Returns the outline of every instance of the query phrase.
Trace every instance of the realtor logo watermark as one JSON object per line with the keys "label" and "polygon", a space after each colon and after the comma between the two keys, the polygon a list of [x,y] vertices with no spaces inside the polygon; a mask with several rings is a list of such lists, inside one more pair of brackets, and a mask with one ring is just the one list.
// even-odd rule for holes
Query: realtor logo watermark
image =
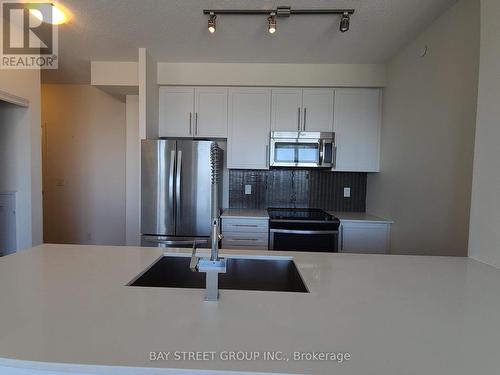
{"label": "realtor logo watermark", "polygon": [[58,69],[58,26],[53,24],[52,20],[53,14],[53,7],[52,3],[42,2],[27,2],[3,1],[1,4],[1,39],[0,69]]}

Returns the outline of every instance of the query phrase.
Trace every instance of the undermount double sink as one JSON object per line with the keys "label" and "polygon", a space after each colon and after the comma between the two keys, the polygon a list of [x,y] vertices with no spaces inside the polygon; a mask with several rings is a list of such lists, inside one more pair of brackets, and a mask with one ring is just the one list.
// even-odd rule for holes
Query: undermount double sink
{"label": "undermount double sink", "polygon": [[[266,291],[291,292],[308,293],[308,290],[292,258],[256,258],[226,257],[227,272],[219,274],[219,289]],[[195,288],[204,289],[206,274],[190,271],[190,257],[182,254],[166,254],[128,284],[129,286],[146,287],[185,288]]]}

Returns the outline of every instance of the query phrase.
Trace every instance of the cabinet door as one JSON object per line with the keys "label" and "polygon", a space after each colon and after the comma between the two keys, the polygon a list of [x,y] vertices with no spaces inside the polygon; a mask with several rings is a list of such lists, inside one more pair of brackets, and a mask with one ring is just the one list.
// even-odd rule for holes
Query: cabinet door
{"label": "cabinet door", "polygon": [[229,117],[228,150],[228,168],[239,169],[269,169],[269,164],[270,113],[271,111],[271,89],[261,88],[233,88],[229,90]]}
{"label": "cabinet door", "polygon": [[340,243],[340,252],[349,253],[383,254],[389,253],[390,233],[390,224],[378,223],[349,222],[341,224]]}
{"label": "cabinet door", "polygon": [[338,89],[335,94],[335,111],[334,128],[336,140],[337,153],[335,170],[340,171],[348,171],[379,172],[379,165],[381,118],[381,91],[378,89]]}
{"label": "cabinet door", "polygon": [[303,123],[302,127],[303,131],[309,131],[332,132],[333,130],[334,93],[334,89],[303,89]]}
{"label": "cabinet door", "polygon": [[194,89],[185,87],[160,87],[159,98],[159,137],[190,137],[194,136],[193,130],[194,102]]}
{"label": "cabinet door", "polygon": [[194,128],[193,132],[196,137],[227,138],[227,114],[228,92],[227,88],[222,88],[215,87],[211,88],[195,88],[195,113]]}
{"label": "cabinet door", "polygon": [[302,118],[301,114],[302,108],[302,89],[272,89],[272,104],[271,127],[272,131],[302,131]]}

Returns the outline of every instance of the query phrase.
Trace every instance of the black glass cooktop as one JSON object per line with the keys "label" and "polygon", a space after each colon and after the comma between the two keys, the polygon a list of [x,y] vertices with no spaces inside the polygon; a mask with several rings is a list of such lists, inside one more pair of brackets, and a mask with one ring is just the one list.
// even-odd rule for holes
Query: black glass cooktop
{"label": "black glass cooktop", "polygon": [[335,219],[333,216],[327,213],[321,209],[301,208],[268,208],[268,213],[271,220],[291,220],[314,221],[331,221]]}

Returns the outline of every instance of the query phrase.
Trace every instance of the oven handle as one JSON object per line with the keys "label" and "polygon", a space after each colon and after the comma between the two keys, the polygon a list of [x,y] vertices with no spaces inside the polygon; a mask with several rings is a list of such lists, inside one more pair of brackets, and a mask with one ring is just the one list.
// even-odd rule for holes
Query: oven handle
{"label": "oven handle", "polygon": [[302,234],[306,235],[325,234],[338,234],[339,232],[338,230],[334,231],[327,231],[307,230],[297,230],[277,229],[270,229],[270,233],[274,233],[293,234]]}

